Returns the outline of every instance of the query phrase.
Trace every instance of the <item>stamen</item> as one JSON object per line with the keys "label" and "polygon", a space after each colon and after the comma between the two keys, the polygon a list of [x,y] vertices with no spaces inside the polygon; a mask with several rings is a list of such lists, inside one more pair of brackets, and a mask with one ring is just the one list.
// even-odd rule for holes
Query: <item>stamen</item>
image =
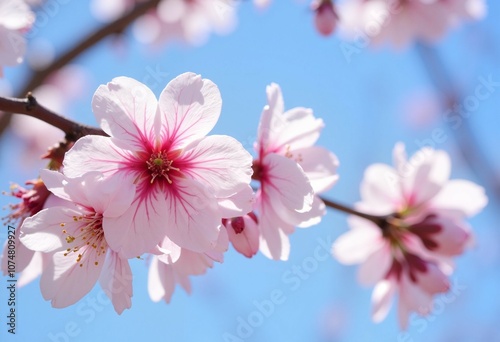
{"label": "stamen", "polygon": [[151,179],[150,182],[151,184],[156,180],[158,176],[164,177],[169,184],[172,184],[172,180],[169,176],[169,171],[173,170],[176,171],[180,171],[180,169],[176,167],[172,166],[173,160],[168,159],[166,150],[161,152],[153,153],[150,158],[146,163],[149,171],[151,175]]}

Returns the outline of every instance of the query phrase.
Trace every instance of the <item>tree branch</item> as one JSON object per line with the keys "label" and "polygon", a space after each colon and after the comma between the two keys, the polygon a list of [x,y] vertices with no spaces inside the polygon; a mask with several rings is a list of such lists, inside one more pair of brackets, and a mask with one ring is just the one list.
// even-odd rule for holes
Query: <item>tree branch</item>
{"label": "tree branch", "polygon": [[59,115],[40,105],[32,95],[28,93],[27,97],[23,99],[5,98],[0,97],[0,110],[8,112],[23,114],[39,119],[65,132],[67,141],[73,141],[73,142],[86,135],[99,135],[108,136],[105,132],[100,129],[80,124]]}
{"label": "tree branch", "polygon": [[[39,86],[54,72],[60,69],[72,61],[90,48],[109,36],[123,31],[136,19],[151,9],[157,6],[160,0],[152,0],[140,3],[132,10],[114,21],[109,23],[87,36],[77,43],[56,59],[45,69],[33,73],[30,79],[22,89],[17,94],[18,97],[22,97]],[[12,114],[8,112],[0,116],[0,137],[10,123]]]}
{"label": "tree branch", "polygon": [[[485,185],[489,188],[496,198],[500,201],[500,181],[495,170],[482,150],[471,128],[467,118],[461,118],[460,127],[450,127],[460,149],[462,156],[476,176],[484,181]],[[438,52],[434,47],[421,43],[417,43],[416,46],[418,54],[427,73],[431,81],[439,92],[442,94],[444,103],[446,109],[452,110],[457,107],[464,98],[463,94],[457,89],[450,73]]]}
{"label": "tree branch", "polygon": [[377,216],[369,214],[363,213],[354,209],[325,198],[320,196],[320,199],[324,202],[327,207],[344,212],[345,213],[355,215],[373,222],[378,226],[384,229],[387,223],[388,216]]}

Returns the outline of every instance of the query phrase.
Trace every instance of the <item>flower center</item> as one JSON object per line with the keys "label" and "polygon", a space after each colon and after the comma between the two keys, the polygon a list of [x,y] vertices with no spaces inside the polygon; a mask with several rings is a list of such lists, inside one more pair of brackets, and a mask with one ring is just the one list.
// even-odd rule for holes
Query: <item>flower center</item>
{"label": "flower center", "polygon": [[[92,214],[81,216],[73,216],[73,220],[82,224],[76,232],[79,235],[70,235],[64,228],[62,231],[66,241],[71,247],[66,249],[64,256],[76,256],[75,261],[80,264],[78,265],[83,268],[83,262],[89,262],[83,259],[88,255],[86,254],[94,255],[95,260],[93,262],[96,267],[99,263],[99,260],[101,256],[105,255],[107,248],[107,244],[104,237],[104,232],[102,226],[102,214]],[[60,226],[64,227],[66,223],[61,223]]]}
{"label": "flower center", "polygon": [[169,160],[167,156],[167,152],[163,151],[151,154],[150,159],[146,162],[151,176],[151,183],[153,183],[157,177],[164,177],[170,185],[172,181],[169,175],[169,171],[173,170],[180,171],[180,169],[172,166],[173,160]]}

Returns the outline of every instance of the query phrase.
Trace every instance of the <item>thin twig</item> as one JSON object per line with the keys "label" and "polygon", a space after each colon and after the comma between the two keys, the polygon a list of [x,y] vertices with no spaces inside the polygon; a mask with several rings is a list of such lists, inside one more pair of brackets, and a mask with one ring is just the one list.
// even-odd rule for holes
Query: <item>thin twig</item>
{"label": "thin twig", "polygon": [[[107,24],[79,41],[51,63],[47,68],[41,70],[33,73],[30,79],[22,89],[17,93],[17,97],[25,96],[28,92],[32,91],[39,86],[54,72],[60,69],[75,59],[108,36],[122,32],[136,19],[158,5],[161,0],[152,0],[140,3],[132,10],[114,21]],[[0,116],[0,137],[10,123],[12,114],[8,112]]]}
{"label": "thin twig", "polygon": [[351,208],[328,199],[321,197],[319,198],[324,202],[327,207],[341,211],[350,214],[355,215],[360,217],[371,221],[377,225],[382,228],[387,224],[387,216],[377,216],[369,214],[364,213]]}
{"label": "thin twig", "polygon": [[0,97],[0,110],[2,111],[23,114],[39,119],[65,132],[67,141],[75,141],[86,135],[101,135],[106,136],[107,134],[100,129],[77,123],[53,112],[39,104],[33,96],[29,93],[26,98],[22,99]]}

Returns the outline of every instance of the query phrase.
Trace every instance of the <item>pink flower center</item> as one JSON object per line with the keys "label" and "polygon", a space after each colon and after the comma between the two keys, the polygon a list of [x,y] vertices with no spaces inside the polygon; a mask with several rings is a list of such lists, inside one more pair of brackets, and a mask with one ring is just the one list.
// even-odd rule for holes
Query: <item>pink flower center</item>
{"label": "pink flower center", "polygon": [[151,177],[151,183],[153,183],[157,177],[162,177],[166,179],[169,184],[173,184],[171,178],[169,177],[169,173],[171,170],[180,171],[180,169],[172,166],[173,160],[168,159],[167,153],[165,150],[160,152],[152,153],[149,159],[146,163]]}
{"label": "pink flower center", "polygon": [[[96,267],[99,263],[99,261],[103,255],[104,256],[107,250],[107,244],[104,236],[104,232],[102,226],[102,214],[95,213],[82,216],[73,216],[73,220],[76,222],[81,222],[80,228],[76,231],[77,235],[70,235],[64,228],[62,231],[64,237],[67,243],[71,245],[71,247],[66,249],[64,256],[76,256],[75,261],[81,265],[78,266],[83,267],[83,262],[89,262],[86,257],[89,254],[93,255],[95,260],[93,262]],[[61,223],[60,226],[64,227],[67,223]]]}

